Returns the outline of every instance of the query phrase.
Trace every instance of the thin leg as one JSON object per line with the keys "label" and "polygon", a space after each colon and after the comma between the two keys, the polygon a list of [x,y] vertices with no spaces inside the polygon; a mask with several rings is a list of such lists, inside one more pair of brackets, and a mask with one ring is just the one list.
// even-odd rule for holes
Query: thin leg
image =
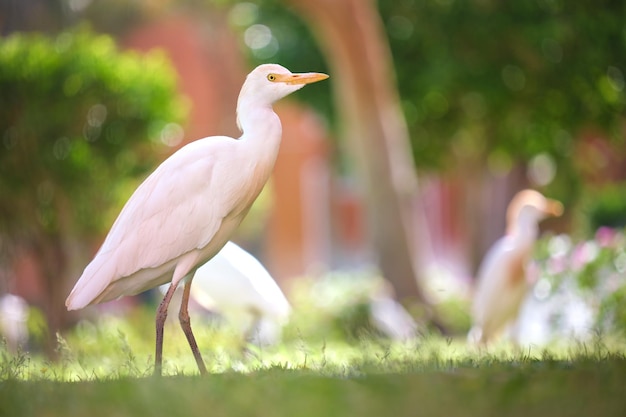
{"label": "thin leg", "polygon": [[168,307],[172,297],[174,295],[177,285],[171,284],[157,310],[156,321],[156,341],[155,362],[154,375],[159,377],[162,373],[162,361],[163,339],[163,332],[164,326],[167,316]]}
{"label": "thin leg", "polygon": [[203,375],[207,374],[206,368],[191,328],[190,319],[188,312],[188,305],[192,280],[188,279],[184,284],[183,295],[179,315],[179,321],[188,341],[200,372]]}
{"label": "thin leg", "polygon": [[252,343],[256,340],[258,346],[262,346],[264,341],[260,338],[260,333],[261,329],[260,326],[262,318],[261,313],[260,315],[256,309],[249,309],[250,321],[248,328],[244,333],[244,343]]}
{"label": "thin leg", "polygon": [[[241,350],[242,354],[247,357],[250,356],[254,357],[255,359],[259,359],[259,356],[250,348],[250,344],[254,344],[260,350],[262,350],[266,341],[261,339],[260,334],[260,330],[261,316],[255,311],[251,311],[250,313],[252,316],[251,323],[246,331],[245,331]],[[257,336],[256,343],[254,343],[255,339],[255,335]]]}

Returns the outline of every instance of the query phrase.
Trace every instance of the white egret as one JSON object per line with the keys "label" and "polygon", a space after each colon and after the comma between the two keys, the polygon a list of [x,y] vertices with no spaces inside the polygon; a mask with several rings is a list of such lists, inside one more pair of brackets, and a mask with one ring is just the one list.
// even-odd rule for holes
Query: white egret
{"label": "white egret", "polygon": [[28,327],[27,322],[29,314],[29,307],[27,302],[22,297],[9,293],[0,296],[0,335],[5,338],[8,350],[13,353],[17,353],[19,349],[24,347],[28,340]]}
{"label": "white egret", "polygon": [[535,190],[523,190],[516,194],[510,203],[507,212],[507,228],[506,235],[497,241],[487,252],[479,269],[471,313],[473,324],[467,339],[472,342],[487,343],[508,325],[516,321],[523,301],[529,289],[526,268],[531,256],[533,247],[539,232],[538,223],[547,216],[560,216],[564,209],[560,202],[546,198]]}
{"label": "white egret", "polygon": [[[283,326],[287,323],[291,310],[290,304],[279,287],[265,267],[251,254],[234,243],[229,241],[216,256],[196,270],[191,288],[190,298],[204,309],[218,313],[224,317],[228,323],[240,332],[244,338],[260,346],[271,345],[279,340]],[[167,290],[167,285],[162,285],[163,291]]]}
{"label": "white egret", "polygon": [[369,309],[370,315],[370,322],[375,328],[391,339],[404,342],[414,338],[417,334],[418,328],[417,324],[408,312],[400,303],[395,300],[394,291],[388,281],[382,280],[376,290],[370,297]]}
{"label": "white egret", "polygon": [[371,324],[377,329],[392,340],[403,341],[407,341],[415,337],[418,329],[417,324],[404,307],[390,296],[381,295],[383,296],[375,296],[370,303]]}
{"label": "white egret", "polygon": [[133,295],[169,282],[170,286],[157,311],[156,324],[155,374],[161,374],[162,362],[163,328],[169,303],[177,287],[186,276],[179,319],[201,374],[206,373],[206,368],[191,329],[188,311],[188,303],[192,277],[196,269],[220,251],[247,213],[271,174],[278,153],[282,130],[280,120],[271,107],[274,102],[298,90],[307,84],[326,79],[329,75],[318,73],[292,73],[281,65],[265,64],[257,67],[247,77],[239,95],[237,106],[237,123],[243,134],[238,140],[224,136],[209,137],[192,142],[181,148],[162,163],[135,191],[123,208],[93,260],[87,266],[66,301],[68,310],[79,309],[91,304],[108,301],[127,295]]}

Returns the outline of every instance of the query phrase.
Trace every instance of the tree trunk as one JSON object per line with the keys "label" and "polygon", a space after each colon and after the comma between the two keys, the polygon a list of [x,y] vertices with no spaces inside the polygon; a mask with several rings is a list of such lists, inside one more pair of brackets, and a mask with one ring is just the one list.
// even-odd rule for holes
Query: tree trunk
{"label": "tree trunk", "polygon": [[392,284],[398,298],[405,302],[410,301],[425,302],[425,297],[419,286],[418,271],[413,205],[417,191],[417,178],[411,154],[408,131],[403,118],[396,89],[391,57],[375,3],[371,0],[288,0],[309,23],[319,40],[331,68],[331,77],[341,121],[342,134],[346,139],[349,152],[355,160],[355,166],[365,189],[367,208],[367,232],[383,276]]}
{"label": "tree trunk", "polygon": [[45,292],[42,306],[47,322],[48,332],[44,341],[44,349],[48,357],[55,359],[57,355],[57,345],[56,334],[67,324],[68,314],[64,304],[66,287],[64,278],[67,271],[67,258],[58,235],[42,234],[39,238],[34,240],[34,249],[41,266],[43,288]]}

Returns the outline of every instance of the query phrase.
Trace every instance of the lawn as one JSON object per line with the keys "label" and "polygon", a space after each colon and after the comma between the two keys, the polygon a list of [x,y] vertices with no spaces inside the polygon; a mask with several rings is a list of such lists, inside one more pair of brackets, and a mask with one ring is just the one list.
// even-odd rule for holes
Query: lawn
{"label": "lawn", "polygon": [[35,381],[6,380],[0,387],[0,414],[10,416],[30,415],[97,416],[207,416],[398,416],[402,415],[479,416],[527,415],[536,416],[625,416],[624,388],[626,384],[626,361],[622,358],[607,358],[601,361],[561,362],[528,361],[523,363],[497,363],[476,367],[464,366],[446,370],[411,371],[404,373],[367,373],[349,376],[332,376],[304,370],[265,369],[247,374],[231,372],[206,376],[175,376],[160,378],[147,377],[143,378],[125,377],[118,379],[85,382]]}
{"label": "lawn", "polygon": [[166,330],[164,378],[151,377],[153,340],[152,310],[146,309],[121,317],[105,317],[94,323],[85,322],[59,339],[59,361],[51,362],[34,353],[2,354],[0,365],[0,416],[347,416],[397,416],[402,415],[475,416],[626,416],[626,359],[623,341],[602,337],[584,343],[518,350],[504,344],[484,349],[468,348],[461,337],[446,339],[436,335],[425,335],[406,343],[392,342],[364,333],[357,337],[347,337],[328,324],[317,329],[299,317],[286,329],[283,343],[273,348],[253,349],[243,354],[236,336],[201,319],[194,322],[199,344],[211,374],[200,377],[177,323],[168,323]]}

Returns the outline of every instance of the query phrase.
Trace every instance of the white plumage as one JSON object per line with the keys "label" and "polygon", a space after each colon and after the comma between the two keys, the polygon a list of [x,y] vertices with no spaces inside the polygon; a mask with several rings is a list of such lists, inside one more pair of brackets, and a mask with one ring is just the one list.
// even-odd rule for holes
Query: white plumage
{"label": "white plumage", "polygon": [[558,216],[562,214],[563,208],[560,202],[548,199],[534,190],[525,190],[517,193],[509,205],[507,212],[507,234],[496,242],[485,256],[478,272],[471,313],[473,325],[467,338],[472,342],[486,343],[503,330],[506,326],[516,321],[520,308],[529,288],[526,272],[526,266],[529,261],[538,233],[538,223],[548,215]]}
{"label": "white plumage", "polygon": [[287,323],[291,310],[289,303],[280,288],[262,264],[252,255],[232,242],[228,242],[218,254],[196,271],[191,289],[191,298],[204,308],[221,314],[246,337],[258,345],[270,345],[276,343],[280,338],[283,326]]}
{"label": "white plumage", "polygon": [[405,342],[413,338],[417,335],[417,324],[411,316],[402,305],[388,295],[382,294],[374,297],[370,303],[371,321],[374,327],[393,340],[401,341]]}
{"label": "white plumage", "polygon": [[[157,313],[157,329],[155,363],[155,373],[161,373],[163,325],[167,314],[167,307],[177,286],[184,277],[193,275],[196,269],[220,251],[246,214],[271,174],[280,144],[282,130],[280,120],[271,107],[273,103],[307,84],[329,78],[324,74],[314,73],[294,74],[280,65],[266,64],[257,67],[248,75],[240,93],[237,106],[237,123],[243,133],[238,140],[223,136],[215,136],[198,140],[183,147],[163,162],[136,190],[125,205],[95,257],[85,269],[66,301],[66,306],[71,310],[129,295],[133,295],[171,281],[171,285]],[[179,317],[201,372],[206,371],[190,327],[187,306],[191,280],[187,280]]]}
{"label": "white plumage", "polygon": [[8,293],[0,295],[0,335],[5,339],[9,352],[16,353],[20,348],[24,348],[28,340],[28,329],[27,322],[29,314],[29,307],[27,302],[22,297]]}

